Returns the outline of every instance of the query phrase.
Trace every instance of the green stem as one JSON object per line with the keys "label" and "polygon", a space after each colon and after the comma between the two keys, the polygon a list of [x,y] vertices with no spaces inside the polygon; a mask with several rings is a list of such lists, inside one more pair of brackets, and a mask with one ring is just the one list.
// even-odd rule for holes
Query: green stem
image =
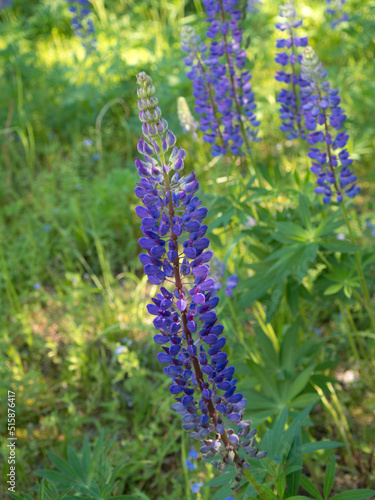
{"label": "green stem", "polygon": [[276,499],[277,498],[267,487],[267,489],[258,483],[250,471],[246,469],[244,469],[244,474],[249,483],[250,483],[259,495],[262,500]]}
{"label": "green stem", "polygon": [[[369,293],[365,278],[360,260],[359,253],[355,251],[355,258],[357,266],[358,273],[362,283],[362,287],[367,309],[370,316],[371,321],[374,333],[375,331],[375,316],[373,311],[371,307],[371,302]],[[352,244],[356,244],[355,238],[352,230],[347,212],[344,203],[341,204],[344,216],[349,233]]]}
{"label": "green stem", "polygon": [[348,317],[349,322],[355,334],[356,338],[362,358],[365,359],[367,358],[366,353],[363,347],[358,331],[355,324],[351,313],[349,309],[350,308],[347,308],[345,309]]}
{"label": "green stem", "polygon": [[272,343],[277,354],[280,348],[278,340],[275,332],[271,324],[266,322],[266,316],[263,309],[262,310],[261,304],[257,301],[255,301],[255,309],[253,309],[254,316],[255,316],[260,326],[266,335],[268,336]]}
{"label": "green stem", "polygon": [[[313,386],[321,398],[321,400],[326,408],[330,414],[335,424],[338,433],[343,441],[351,445],[352,441],[349,437],[346,428],[345,424],[339,416],[336,409],[330,402],[320,387],[313,383]],[[352,452],[352,448],[353,447],[349,446],[347,457],[350,465],[355,470],[355,465]]]}
{"label": "green stem", "polygon": [[245,339],[246,339],[243,328],[242,327],[238,319],[231,300],[230,300],[228,296],[227,300],[235,326],[239,334],[238,338],[236,334],[234,335],[239,339],[241,343],[252,358],[254,358],[254,352],[249,348]]}
{"label": "green stem", "polygon": [[343,318],[348,334],[349,342],[351,346],[353,353],[354,356],[359,365],[360,367],[361,365],[361,358],[358,351],[353,338],[350,325],[347,324],[346,313],[346,311],[341,302],[340,300],[339,303],[339,308]]}

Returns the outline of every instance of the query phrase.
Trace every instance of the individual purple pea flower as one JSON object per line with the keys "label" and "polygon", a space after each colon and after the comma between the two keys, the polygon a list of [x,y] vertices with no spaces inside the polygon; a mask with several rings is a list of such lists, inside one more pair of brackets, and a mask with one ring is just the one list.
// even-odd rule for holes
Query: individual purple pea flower
{"label": "individual purple pea flower", "polygon": [[117,356],[126,350],[125,346],[123,345],[119,345],[121,346],[116,347],[115,351],[115,355]]}
{"label": "individual purple pea flower", "polygon": [[325,0],[328,6],[325,12],[328,17],[331,18],[331,27],[334,28],[341,23],[349,20],[349,17],[347,13],[343,11],[343,7],[347,0]]}
{"label": "individual purple pea flower", "polygon": [[283,22],[276,24],[276,28],[286,34],[286,38],[277,39],[276,45],[278,49],[285,49],[276,54],[275,61],[282,66],[282,70],[276,73],[275,79],[286,84],[287,88],[282,88],[277,97],[277,101],[282,105],[279,110],[282,123],[280,130],[287,134],[287,139],[293,139],[299,137],[305,138],[305,132],[301,122],[300,98],[299,94],[300,90],[305,84],[298,69],[300,67],[301,57],[297,52],[297,48],[307,46],[309,38],[296,35],[296,29],[302,25],[302,21],[297,18],[297,14],[292,1],[281,4],[279,16],[283,18]]}
{"label": "individual purple pea flower", "polygon": [[36,282],[33,287],[35,290],[39,290],[41,287],[40,283]]}
{"label": "individual purple pea flower", "polygon": [[138,151],[144,158],[135,160],[140,180],[134,191],[143,204],[136,207],[136,213],[142,219],[141,228],[143,235],[138,242],[143,250],[139,258],[151,284],[160,286],[159,291],[147,308],[157,332],[153,340],[162,348],[157,357],[164,366],[164,374],[171,379],[170,393],[176,398],[172,408],[181,415],[183,428],[188,431],[191,438],[200,440],[202,457],[208,459],[220,455],[212,464],[222,472],[231,461],[235,464],[239,480],[248,464],[239,454],[240,448],[252,457],[265,456],[254,445],[255,429],[250,431],[251,421],[242,420],[247,402],[236,390],[235,370],[223,349],[227,340],[222,336],[224,328],[218,321],[216,310],[220,299],[215,296],[215,280],[210,277],[210,262],[214,253],[208,249],[210,242],[206,235],[208,227],[203,222],[207,214],[207,210],[197,196],[199,185],[194,173],[183,175],[186,152],[176,147],[176,137],[168,128],[168,124],[162,116],[151,78],[143,72],[137,75],[139,116],[142,123],[143,138],[138,142]]}
{"label": "individual purple pea flower", "polygon": [[194,449],[190,449],[188,456],[189,459],[194,460],[199,458],[200,456],[198,452]]}
{"label": "individual purple pea flower", "polygon": [[370,219],[369,221],[368,219],[365,224],[366,224],[366,228],[370,230],[371,232],[371,236],[374,237],[375,237],[375,225],[371,223]]}
{"label": "individual purple pea flower", "polygon": [[189,460],[187,459],[185,460],[185,464],[186,468],[190,471],[192,471],[196,468],[196,464],[195,464]]}
{"label": "individual purple pea flower", "polygon": [[227,297],[232,297],[233,295],[233,291],[236,287],[238,283],[238,276],[235,274],[228,278],[226,284],[225,293]]}
{"label": "individual purple pea flower", "polygon": [[220,0],[204,0],[203,4],[208,16],[206,20],[209,24],[206,34],[209,41],[208,45],[200,41],[193,28],[189,26],[184,26],[181,33],[182,49],[189,55],[183,60],[190,69],[186,75],[193,81],[193,94],[195,98],[195,110],[200,116],[200,129],[204,132],[203,140],[212,144],[212,155],[217,156],[229,153],[236,156],[241,156],[246,152],[250,153],[250,141],[260,141],[257,135],[260,123],[257,119],[255,113],[256,105],[252,89],[250,72],[245,68],[248,62],[245,50],[240,48],[243,35],[239,25],[241,17],[241,11],[237,8],[238,0],[224,2]]}
{"label": "individual purple pea flower", "polygon": [[100,159],[100,155],[96,153],[96,154],[93,155],[92,158],[93,161],[98,161]]}
{"label": "individual purple pea flower", "polygon": [[317,177],[317,187],[313,190],[318,194],[323,195],[323,203],[329,203],[334,192],[338,203],[342,203],[344,194],[349,198],[353,198],[359,193],[360,189],[356,184],[357,177],[350,168],[353,162],[346,147],[349,137],[346,131],[342,130],[346,119],[345,111],[340,107],[340,97],[337,89],[332,89],[327,79],[327,73],[323,68],[321,63],[311,47],[307,47],[304,52],[302,62],[302,77],[306,84],[301,91],[302,110],[306,128],[308,132],[306,139],[310,146],[320,145],[317,147],[309,147],[308,155],[312,162],[311,170]]}
{"label": "individual purple pea flower", "polygon": [[203,482],[199,482],[194,484],[191,486],[191,490],[193,493],[197,493],[201,490],[200,489],[204,484]]}
{"label": "individual purple pea flower", "polygon": [[92,146],[93,142],[91,139],[84,139],[83,141],[83,145],[87,146],[89,146],[87,147]]}

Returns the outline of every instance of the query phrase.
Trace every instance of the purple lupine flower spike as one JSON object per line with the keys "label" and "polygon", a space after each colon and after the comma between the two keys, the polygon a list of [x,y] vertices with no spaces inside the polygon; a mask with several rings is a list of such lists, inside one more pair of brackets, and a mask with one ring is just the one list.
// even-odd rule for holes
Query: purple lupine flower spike
{"label": "purple lupine flower spike", "polygon": [[[280,129],[287,134],[287,138],[291,139],[299,137],[305,138],[305,133],[301,121],[301,117],[299,93],[299,88],[303,87],[305,83],[297,71],[297,67],[301,62],[302,56],[297,54],[297,47],[304,47],[308,45],[308,38],[296,36],[295,30],[302,25],[302,21],[297,19],[296,12],[292,2],[288,2],[280,7],[280,16],[286,20],[281,23],[277,23],[276,28],[287,34],[287,38],[278,39],[276,43],[277,48],[287,49],[288,52],[284,51],[277,53],[275,60],[284,68],[276,73],[275,79],[287,85],[287,88],[282,89],[278,94],[277,101],[281,103],[280,114],[282,122]],[[283,70],[288,68],[288,72]]]}
{"label": "purple lupine flower spike", "polygon": [[[247,463],[239,455],[240,447],[251,456],[262,458],[266,452],[260,452],[252,445],[256,430],[250,431],[251,422],[243,420],[246,401],[241,394],[237,393],[233,367],[228,364],[227,354],[222,350],[227,340],[222,336],[223,327],[218,321],[215,308],[220,300],[214,294],[215,282],[209,275],[209,263],[214,254],[208,248],[210,242],[206,235],[207,225],[202,224],[207,212],[196,194],[199,186],[194,173],[182,175],[186,151],[175,146],[176,138],[168,129],[168,124],[162,117],[151,78],[143,72],[137,76],[140,117],[145,138],[140,139],[138,149],[144,159],[137,159],[136,166],[141,179],[134,191],[136,196],[142,200],[142,204],[135,209],[142,222],[141,228],[144,235],[138,243],[146,251],[139,256],[150,282],[157,285],[163,285],[147,307],[149,313],[155,317],[153,323],[158,332],[154,337],[154,341],[161,346],[162,351],[156,356],[164,366],[164,372],[171,380],[170,392],[175,396],[175,403],[171,406],[182,416],[183,428],[189,431],[189,437],[201,440],[201,452],[205,458],[222,457],[212,464],[223,471],[229,462],[234,462],[240,478]],[[237,433],[232,429],[233,423],[239,427]]]}
{"label": "purple lupine flower spike", "polygon": [[89,0],[66,0],[67,3],[71,4],[69,10],[73,15],[71,20],[71,24],[76,36],[82,39],[82,44],[86,51],[86,55],[88,55],[97,48],[97,40],[95,37],[95,32],[93,22],[90,17],[92,5]]}
{"label": "purple lupine flower spike", "polygon": [[[344,192],[349,198],[353,198],[360,192],[360,187],[356,186],[357,177],[349,167],[353,162],[346,148],[349,136],[345,130],[341,130],[346,120],[345,112],[340,106],[340,97],[337,89],[331,89],[329,83],[326,79],[327,73],[323,68],[321,63],[311,47],[307,47],[304,52],[302,63],[302,77],[308,84],[301,90],[302,106],[305,123],[305,127],[309,132],[307,136],[308,143],[313,146],[323,143],[321,147],[310,147],[308,155],[313,161],[311,171],[317,175],[317,186],[314,190],[317,194],[322,194],[324,203],[330,203],[332,195],[332,191],[336,193],[337,202],[342,203]],[[340,163],[341,167],[340,172],[337,171]]]}
{"label": "purple lupine flower spike", "polygon": [[243,155],[244,151],[250,152],[250,141],[260,141],[257,135],[260,123],[257,119],[254,112],[256,106],[252,89],[250,72],[245,69],[247,58],[245,50],[240,48],[242,40],[242,31],[239,26],[241,11],[236,8],[239,0],[204,0],[203,4],[209,17],[205,20],[210,24],[205,35],[211,40],[209,48],[199,38],[192,27],[187,26],[183,27],[181,35],[182,44],[181,49],[189,54],[184,60],[185,64],[192,69],[186,74],[192,81],[195,100],[195,110],[200,116],[200,128],[204,133],[203,139],[212,145],[212,156],[218,156],[229,152],[234,155]]}
{"label": "purple lupine flower spike", "polygon": [[325,12],[331,19],[331,27],[334,28],[341,23],[349,20],[349,15],[345,12],[343,12],[343,7],[347,0],[326,0],[328,7]]}

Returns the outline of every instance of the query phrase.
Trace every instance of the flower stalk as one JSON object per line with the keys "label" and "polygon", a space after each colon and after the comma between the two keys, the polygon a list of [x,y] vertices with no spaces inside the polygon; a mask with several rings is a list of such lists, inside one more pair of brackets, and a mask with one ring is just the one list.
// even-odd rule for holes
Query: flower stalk
{"label": "flower stalk", "polygon": [[[172,406],[182,417],[184,430],[190,431],[189,436],[201,442],[201,452],[204,458],[213,458],[219,455],[220,459],[211,463],[222,472],[232,461],[237,471],[234,489],[243,476],[243,469],[250,467],[242,454],[258,458],[265,456],[267,452],[259,452],[254,443],[256,429],[250,430],[251,421],[243,420],[246,402],[242,394],[236,392],[236,381],[234,377],[234,367],[228,365],[227,354],[222,350],[227,340],[221,336],[224,327],[218,323],[215,308],[220,300],[215,294],[215,281],[210,275],[208,264],[213,256],[213,252],[207,249],[210,240],[205,236],[208,226],[201,224],[207,213],[196,195],[199,186],[194,173],[182,176],[186,154],[184,150],[175,146],[176,138],[161,115],[151,78],[143,72],[137,76],[140,117],[144,137],[139,140],[138,150],[145,158],[136,160],[136,166],[141,180],[135,189],[136,196],[142,200],[143,206],[136,207],[136,212],[142,220],[141,228],[144,235],[139,241],[141,247],[147,252],[140,255],[140,260],[151,283],[157,285],[170,284],[170,289],[161,286],[158,294],[147,307],[149,314],[156,316],[153,322],[158,334],[154,336],[154,341],[163,348],[156,358],[165,365],[164,372],[173,381],[169,389],[177,401]],[[233,430],[232,425],[237,425],[238,431]]]}

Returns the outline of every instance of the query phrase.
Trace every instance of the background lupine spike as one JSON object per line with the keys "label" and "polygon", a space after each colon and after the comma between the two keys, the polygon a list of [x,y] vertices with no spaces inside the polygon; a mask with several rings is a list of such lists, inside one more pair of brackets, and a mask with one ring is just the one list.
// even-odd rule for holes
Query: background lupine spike
{"label": "background lupine spike", "polygon": [[181,33],[182,50],[189,54],[183,61],[190,69],[187,74],[188,78],[192,80],[195,99],[195,110],[200,116],[200,128],[204,133],[203,139],[212,145],[212,156],[219,156],[228,152],[234,155],[242,155],[245,151],[250,153],[250,142],[259,141],[258,130],[260,123],[257,119],[255,113],[256,105],[252,89],[250,72],[245,69],[248,61],[245,50],[241,48],[243,34],[239,24],[241,17],[241,12],[238,7],[238,1],[224,2],[217,0],[204,0],[203,4],[207,13],[209,26],[206,32],[207,38],[211,40],[209,47],[200,41],[193,28],[189,26],[184,26]]}
{"label": "background lupine spike", "polygon": [[328,6],[325,12],[328,17],[331,18],[331,27],[334,28],[341,23],[349,20],[348,13],[344,12],[343,8],[347,0],[326,0],[327,6]]}
{"label": "background lupine spike", "polygon": [[88,0],[66,0],[66,2],[70,4],[69,11],[74,15],[71,19],[71,25],[77,37],[81,38],[82,44],[86,51],[86,55],[88,55],[97,48],[97,40],[95,37],[95,31],[93,22],[91,18],[92,10],[91,12],[92,3]]}
{"label": "background lupine spike", "polygon": [[[349,137],[348,133],[342,129],[346,120],[345,112],[340,106],[340,97],[337,89],[331,89],[327,78],[327,74],[311,46],[305,48],[302,61],[302,77],[306,82],[306,86],[301,90],[302,108],[306,130],[309,132],[306,139],[310,146],[315,146],[323,143],[320,147],[310,147],[308,155],[312,162],[311,171],[317,175],[317,187],[313,190],[318,194],[322,194],[324,203],[330,203],[334,191],[337,202],[342,203],[344,193],[350,198],[354,198],[359,193],[360,189],[356,184],[357,177],[349,167],[353,162],[346,148]],[[340,172],[337,170],[341,164]]]}
{"label": "background lupine spike", "polygon": [[255,14],[260,11],[260,10],[262,6],[262,1],[260,0],[247,0],[246,5],[246,12],[250,13],[251,14]]}
{"label": "background lupine spike", "polygon": [[[295,30],[302,25],[302,21],[298,19],[293,3],[291,1],[281,5],[279,14],[285,21],[276,24],[276,28],[283,32],[286,32],[287,38],[278,39],[275,47],[287,49],[276,54],[275,61],[281,65],[283,69],[276,73],[275,79],[287,85],[287,88],[282,89],[278,94],[277,101],[282,105],[279,110],[282,123],[279,129],[287,134],[287,138],[291,139],[299,137],[306,138],[305,131],[301,122],[301,115],[299,91],[305,84],[300,74],[299,68],[301,63],[302,55],[297,53],[297,47],[306,47],[308,43],[308,38],[297,36]],[[289,68],[287,72],[283,70]]]}
{"label": "background lupine spike", "polygon": [[[215,280],[209,276],[209,263],[214,254],[208,250],[209,240],[205,235],[208,228],[202,223],[207,213],[196,195],[199,186],[194,173],[169,179],[173,171],[182,168],[178,161],[185,158],[185,151],[174,146],[168,160],[162,147],[163,139],[170,133],[165,126],[160,127],[161,113],[154,118],[146,96],[155,93],[151,78],[143,72],[137,76],[140,115],[141,121],[145,112],[150,112],[147,124],[159,133],[151,134],[159,150],[150,157],[145,154],[143,160],[137,160],[136,164],[141,180],[135,189],[136,196],[141,199],[143,205],[136,208],[137,215],[142,219],[141,228],[144,235],[139,241],[140,246],[146,251],[139,256],[151,284],[163,285],[147,307],[149,313],[155,317],[153,323],[158,333],[154,338],[156,344],[162,345],[162,350],[156,357],[164,366],[164,374],[171,379],[170,392],[176,397],[172,408],[181,415],[184,429],[188,431],[191,438],[201,440],[201,452],[204,458],[221,457],[218,468],[223,471],[229,462],[233,462],[237,469],[237,477],[241,479],[245,460],[238,455],[240,448],[251,457],[258,457],[258,450],[247,443],[255,433],[250,430],[251,422],[243,420],[246,402],[241,393],[236,392],[236,380],[234,376],[234,367],[230,366],[227,355],[222,349],[227,341],[222,335],[224,327],[219,324],[215,308],[220,300],[215,295]],[[150,146],[146,141],[151,138],[149,132],[142,127],[146,140],[140,139],[139,152]],[[229,287],[233,289],[237,279],[233,275]],[[238,431],[233,430],[233,425],[237,425]],[[152,171],[151,164],[158,168]],[[266,456],[262,451],[259,456]]]}

